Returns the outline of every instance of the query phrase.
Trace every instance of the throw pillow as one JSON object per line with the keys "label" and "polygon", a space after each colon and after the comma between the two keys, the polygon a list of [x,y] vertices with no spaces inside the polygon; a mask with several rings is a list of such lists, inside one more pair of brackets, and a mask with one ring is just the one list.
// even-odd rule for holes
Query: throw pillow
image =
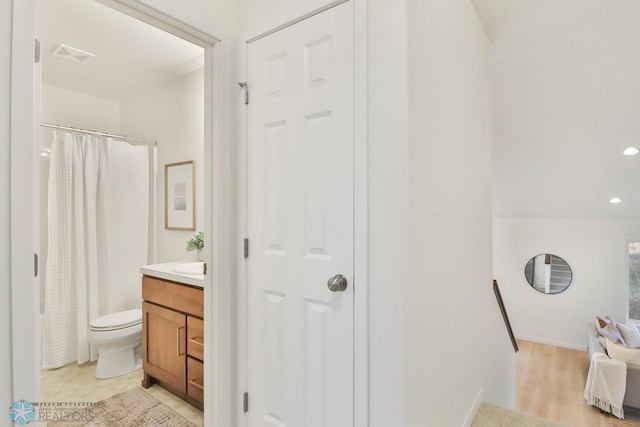
{"label": "throw pillow", "polygon": [[605,316],[605,318],[604,319],[597,316],[596,317],[596,323],[598,327],[599,328],[603,328],[610,324],[611,322],[615,323],[609,316]]}
{"label": "throw pillow", "polygon": [[636,327],[632,326],[624,325],[626,324],[617,323],[616,325],[619,332],[628,348],[635,349],[640,348],[640,333]]}
{"label": "throw pillow", "polygon": [[597,330],[598,335],[602,336],[610,340],[614,343],[618,344],[624,347],[628,347],[621,335],[614,322],[611,322],[606,326]]}
{"label": "throw pillow", "polygon": [[620,360],[627,363],[633,365],[640,366],[640,349],[631,349],[620,346],[607,339],[607,352],[610,358]]}

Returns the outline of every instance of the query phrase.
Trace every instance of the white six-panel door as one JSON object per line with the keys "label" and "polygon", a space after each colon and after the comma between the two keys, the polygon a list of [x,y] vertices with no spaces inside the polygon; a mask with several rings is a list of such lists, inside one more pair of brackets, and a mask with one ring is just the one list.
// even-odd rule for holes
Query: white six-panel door
{"label": "white six-panel door", "polygon": [[[354,209],[353,50],[353,4],[347,2],[248,44],[248,81],[250,96],[248,111],[248,232],[250,253],[248,259],[248,356],[249,426],[300,427],[337,427],[353,425],[353,292]],[[344,291],[329,291],[327,279],[341,273],[349,283]]]}

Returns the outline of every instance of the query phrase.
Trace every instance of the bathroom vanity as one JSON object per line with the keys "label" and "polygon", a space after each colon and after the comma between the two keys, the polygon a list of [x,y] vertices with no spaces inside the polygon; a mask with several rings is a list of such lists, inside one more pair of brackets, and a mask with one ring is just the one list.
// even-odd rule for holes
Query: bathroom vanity
{"label": "bathroom vanity", "polygon": [[175,273],[172,267],[178,263],[168,263],[142,267],[143,327],[143,362],[144,376],[141,387],[147,388],[156,383],[198,408],[203,410],[204,386],[204,305],[202,284],[204,275],[187,275]]}

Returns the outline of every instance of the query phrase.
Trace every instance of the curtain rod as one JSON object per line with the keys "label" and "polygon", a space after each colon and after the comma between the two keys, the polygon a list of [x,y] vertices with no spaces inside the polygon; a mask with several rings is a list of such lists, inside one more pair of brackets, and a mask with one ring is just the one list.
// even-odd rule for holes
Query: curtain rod
{"label": "curtain rod", "polygon": [[50,124],[46,123],[41,123],[40,126],[56,129],[66,130],[97,135],[115,138],[135,142],[139,142],[143,144],[152,144],[155,146],[157,145],[157,141],[149,141],[144,139],[128,137],[124,136],[90,130],[80,129],[81,128],[68,127],[57,125]]}

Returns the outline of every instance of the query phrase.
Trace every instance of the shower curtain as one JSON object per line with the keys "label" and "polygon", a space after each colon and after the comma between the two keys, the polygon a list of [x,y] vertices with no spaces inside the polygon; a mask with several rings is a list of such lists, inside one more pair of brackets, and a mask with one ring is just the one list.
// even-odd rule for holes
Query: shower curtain
{"label": "shower curtain", "polygon": [[57,368],[75,361],[79,364],[96,359],[87,341],[89,322],[95,318],[118,311],[141,307],[141,283],[139,267],[147,263],[149,177],[148,146],[136,146],[109,138],[78,133],[58,131],[54,133],[50,165],[48,202],[49,248],[46,275],[42,368]]}

